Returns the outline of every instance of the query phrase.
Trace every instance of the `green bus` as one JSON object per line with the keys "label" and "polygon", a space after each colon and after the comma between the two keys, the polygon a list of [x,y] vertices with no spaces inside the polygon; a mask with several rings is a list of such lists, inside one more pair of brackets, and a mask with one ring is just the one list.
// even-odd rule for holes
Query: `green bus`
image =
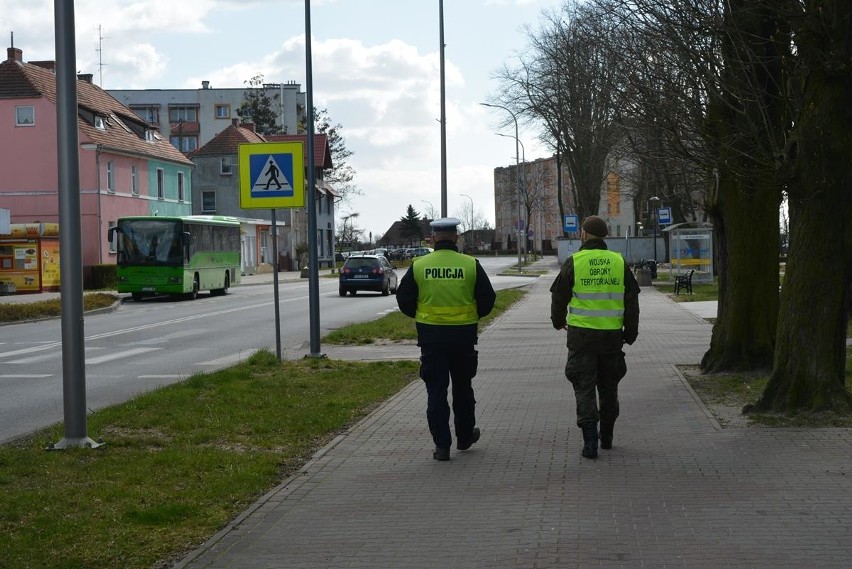
{"label": "green bus", "polygon": [[194,300],[200,291],[209,290],[212,295],[224,295],[231,286],[239,283],[241,273],[240,258],[241,254],[240,225],[236,218],[221,216],[134,216],[121,218],[108,231],[108,239],[116,253],[116,287],[118,292],[131,293],[134,300],[153,295],[180,295]]}

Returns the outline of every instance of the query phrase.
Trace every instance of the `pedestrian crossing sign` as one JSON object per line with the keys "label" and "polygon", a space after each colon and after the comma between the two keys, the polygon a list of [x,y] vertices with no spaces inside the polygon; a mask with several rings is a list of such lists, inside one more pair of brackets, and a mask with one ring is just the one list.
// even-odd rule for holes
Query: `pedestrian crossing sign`
{"label": "pedestrian crossing sign", "polygon": [[288,142],[284,143],[245,143],[239,145],[240,207],[244,209],[267,209],[303,207],[305,203],[304,172],[304,157],[303,144],[299,142]]}

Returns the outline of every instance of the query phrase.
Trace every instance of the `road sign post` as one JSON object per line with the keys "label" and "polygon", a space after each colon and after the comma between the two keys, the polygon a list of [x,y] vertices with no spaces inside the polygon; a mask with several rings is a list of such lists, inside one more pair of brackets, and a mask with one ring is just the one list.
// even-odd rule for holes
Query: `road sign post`
{"label": "road sign post", "polygon": [[273,256],[273,285],[276,340],[276,355],[280,362],[281,356],[278,266],[279,258],[275,208],[294,208],[304,206],[305,200],[304,171],[304,151],[302,142],[288,142],[286,143],[258,143],[242,144],[238,147],[240,175],[240,205],[242,209],[270,209]]}

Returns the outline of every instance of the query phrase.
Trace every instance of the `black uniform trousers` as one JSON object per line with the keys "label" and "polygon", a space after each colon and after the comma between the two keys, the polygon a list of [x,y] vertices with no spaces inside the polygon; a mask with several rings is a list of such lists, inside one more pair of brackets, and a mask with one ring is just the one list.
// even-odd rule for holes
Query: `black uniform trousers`
{"label": "black uniform trousers", "polygon": [[475,400],[472,380],[476,375],[478,359],[478,353],[472,344],[463,345],[449,344],[430,344],[421,346],[421,357],[420,376],[425,383],[427,394],[427,421],[434,442],[437,447],[449,448],[453,442],[449,425],[450,415],[450,406],[447,399],[450,382],[452,383],[452,407],[456,437],[466,438],[471,434],[476,424],[475,415]]}

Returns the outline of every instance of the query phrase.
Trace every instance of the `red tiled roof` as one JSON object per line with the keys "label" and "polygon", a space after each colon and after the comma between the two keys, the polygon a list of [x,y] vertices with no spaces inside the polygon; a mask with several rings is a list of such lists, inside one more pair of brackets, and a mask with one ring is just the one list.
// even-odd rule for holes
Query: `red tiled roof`
{"label": "red tiled roof", "polygon": [[[326,134],[318,134],[314,133],[314,167],[323,170],[333,168],[332,160],[330,150],[328,143],[328,138]],[[290,135],[274,134],[265,136],[268,142],[302,142],[305,146],[307,152],[307,134]]]}
{"label": "red tiled roof", "polygon": [[[78,116],[78,126],[81,137],[108,149],[186,164],[192,164],[186,157],[166,140],[158,135],[150,142],[145,140],[143,133],[151,128],[128,108],[97,86],[87,81],[76,80],[78,105],[79,109],[106,117],[106,129],[97,128]],[[57,102],[56,76],[53,71],[44,67],[10,59],[0,62],[0,98],[10,99],[29,98],[43,96],[53,104]],[[130,127],[130,133],[117,121],[121,121]]]}
{"label": "red tiled roof", "polygon": [[256,143],[269,141],[262,135],[257,133],[251,129],[231,124],[207,143],[192,153],[190,157],[205,156],[225,156],[238,154],[238,148],[239,144],[248,143]]}

